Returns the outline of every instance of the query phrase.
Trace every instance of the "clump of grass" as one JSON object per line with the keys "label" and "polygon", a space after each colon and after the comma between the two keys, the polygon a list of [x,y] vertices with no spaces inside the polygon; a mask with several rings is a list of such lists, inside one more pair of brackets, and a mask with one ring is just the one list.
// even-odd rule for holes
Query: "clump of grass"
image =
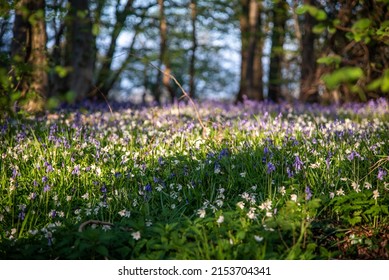
{"label": "clump of grass", "polygon": [[[32,258],[55,259],[167,259],[308,259],[343,258],[387,258],[387,238],[386,231],[388,227],[388,168],[388,110],[371,110],[372,104],[334,108],[306,107],[250,103],[234,106],[212,103],[203,103],[198,111],[204,122],[200,124],[191,106],[159,108],[118,108],[108,112],[101,110],[67,110],[29,120],[0,120],[0,257],[13,259]],[[379,100],[377,107],[383,108],[388,105]]]}

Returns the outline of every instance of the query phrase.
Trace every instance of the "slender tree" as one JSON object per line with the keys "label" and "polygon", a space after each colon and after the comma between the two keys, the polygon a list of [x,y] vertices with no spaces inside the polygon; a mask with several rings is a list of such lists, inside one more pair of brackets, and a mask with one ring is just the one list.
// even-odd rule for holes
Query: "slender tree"
{"label": "slender tree", "polygon": [[239,19],[240,23],[241,41],[241,71],[240,86],[237,98],[237,101],[242,101],[244,97],[253,100],[263,100],[262,68],[262,63],[261,63],[263,43],[261,29],[261,6],[258,0],[240,0],[241,10]]}
{"label": "slender tree", "polygon": [[66,78],[66,82],[64,90],[66,92],[71,92],[75,95],[77,100],[83,100],[93,88],[93,76],[95,63],[94,46],[94,37],[92,31],[92,23],[88,0],[69,0],[69,12],[66,21],[66,38],[65,65],[70,71]]}
{"label": "slender tree", "polygon": [[15,17],[13,29],[13,37],[11,45],[11,54],[15,68],[16,90],[20,91],[23,101],[21,105],[25,110],[34,112],[43,110],[44,100],[47,95],[48,86],[47,63],[46,45],[47,41],[45,17],[45,0],[21,0],[16,3],[15,12]]}
{"label": "slender tree", "polygon": [[117,40],[120,34],[125,26],[126,19],[133,11],[133,0],[127,0],[124,5],[124,7],[120,10],[120,0],[118,0],[116,4],[115,11],[115,18],[116,22],[113,26],[113,30],[111,34],[110,43],[107,51],[102,60],[102,63],[98,73],[97,80],[97,86],[99,90],[99,94],[97,94],[98,97],[102,95],[107,96],[112,87],[112,64],[116,49],[117,49]]}
{"label": "slender tree", "polygon": [[198,44],[197,41],[197,32],[196,28],[197,14],[197,0],[191,0],[190,4],[191,20],[192,34],[191,38],[192,40],[191,55],[190,59],[189,76],[189,93],[192,99],[196,96],[195,90],[196,92],[195,81],[195,73],[196,53]]}
{"label": "slender tree", "polygon": [[161,97],[164,90],[167,90],[173,103],[175,97],[175,93],[170,83],[170,79],[171,69],[169,56],[168,51],[168,30],[167,21],[165,13],[165,0],[158,0],[159,12],[159,25],[160,39],[159,62],[159,67],[164,73],[158,70],[157,77],[157,89],[155,93],[155,96],[157,103],[161,103]]}
{"label": "slender tree", "polygon": [[288,3],[284,0],[273,0],[273,27],[271,39],[272,43],[270,55],[269,78],[269,85],[268,96],[269,100],[276,102],[280,101],[282,90],[281,91],[282,80],[282,63],[284,55],[283,47],[285,38],[285,29],[288,13]]}

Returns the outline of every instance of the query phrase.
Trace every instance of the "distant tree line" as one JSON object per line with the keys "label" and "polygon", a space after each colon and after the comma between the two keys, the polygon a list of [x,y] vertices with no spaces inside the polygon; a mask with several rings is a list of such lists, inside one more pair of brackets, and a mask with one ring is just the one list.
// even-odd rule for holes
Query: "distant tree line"
{"label": "distant tree line", "polygon": [[[0,105],[2,109],[11,110],[40,111],[47,107],[54,107],[63,102],[73,103],[86,99],[107,100],[112,92],[125,80],[130,81],[131,86],[143,89],[143,100],[149,93],[157,103],[163,103],[163,96],[172,102],[183,94],[168,75],[172,74],[180,82],[192,98],[204,98],[204,92],[217,91],[226,87],[239,74],[239,86],[235,93],[235,101],[251,100],[290,101],[337,103],[352,101],[361,101],[386,96],[389,90],[389,0],[346,0],[332,1],[310,0],[217,0],[213,1],[191,0],[19,0],[0,2]],[[223,57],[235,51],[240,53],[240,65],[226,66]],[[231,42],[232,38],[239,38],[241,42]]]}

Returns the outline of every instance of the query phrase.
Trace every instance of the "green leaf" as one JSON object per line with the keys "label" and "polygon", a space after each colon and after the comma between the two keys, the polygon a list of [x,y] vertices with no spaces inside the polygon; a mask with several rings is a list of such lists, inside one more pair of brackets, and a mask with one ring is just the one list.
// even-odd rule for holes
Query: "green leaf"
{"label": "green leaf", "polygon": [[322,21],[327,19],[327,15],[325,11],[318,8],[312,5],[305,4],[298,7],[297,6],[296,12],[299,16],[300,15],[307,13],[307,12],[318,21]]}
{"label": "green leaf", "polygon": [[89,244],[90,243],[84,242],[80,242],[79,247],[79,251],[86,251],[88,250],[93,246]]}
{"label": "green leaf", "polygon": [[320,34],[323,33],[326,29],[326,25],[322,23],[318,23],[320,24],[315,25],[312,30],[312,32],[316,34]]}
{"label": "green leaf", "polygon": [[327,15],[324,10],[318,10],[318,11],[315,17],[318,21],[323,21],[327,19]]}
{"label": "green leaf", "polygon": [[389,215],[388,206],[386,205],[381,205],[381,210],[383,214],[388,215]]}
{"label": "green leaf", "polygon": [[307,12],[309,8],[309,5],[302,5],[298,7],[297,6],[296,13],[299,15],[301,15]]}
{"label": "green leaf", "polygon": [[11,102],[13,102],[21,98],[21,93],[19,92],[15,92],[10,95],[11,99]]}
{"label": "green leaf", "polygon": [[334,34],[336,32],[336,28],[332,26],[328,26],[327,29],[330,34]]}
{"label": "green leaf", "polygon": [[40,9],[36,11],[29,16],[28,20],[31,25],[35,25],[39,22],[38,21],[44,20],[45,16],[44,10]]}
{"label": "green leaf", "polygon": [[362,36],[359,34],[355,34],[354,36],[354,40],[357,42],[361,41],[362,40]]}
{"label": "green leaf", "polygon": [[321,203],[321,200],[317,198],[315,199],[313,199],[308,202],[308,206],[310,210],[314,210],[319,208]]}
{"label": "green leaf", "polygon": [[374,80],[367,85],[367,89],[370,91],[376,90],[381,87],[382,81],[382,77],[379,78]]}
{"label": "green leaf", "polygon": [[131,250],[129,247],[121,247],[115,250],[120,254],[120,255],[123,259],[127,258]]}
{"label": "green leaf", "polygon": [[333,89],[343,83],[350,83],[356,80],[357,80],[363,76],[363,72],[361,68],[357,67],[343,67],[329,74],[323,75],[322,78],[323,80],[326,84],[329,89]]}
{"label": "green leaf", "polygon": [[387,45],[389,45],[389,43],[387,39],[388,36],[389,38],[389,22],[388,20],[381,23],[380,28],[376,30],[376,34],[378,37],[377,39],[381,41]]}
{"label": "green leaf", "polygon": [[64,67],[57,65],[54,69],[56,73],[57,73],[60,78],[62,78],[66,77],[68,73],[68,69]]}
{"label": "green leaf", "polygon": [[370,83],[367,85],[367,89],[371,91],[380,89],[383,92],[389,92],[389,69],[385,70],[382,76],[374,80]]}
{"label": "green leaf", "polygon": [[337,55],[329,55],[331,56],[323,57],[319,58],[316,63],[323,64],[330,66],[329,65],[333,64],[337,66],[339,65],[342,59],[341,56]]}
{"label": "green leaf", "polygon": [[92,33],[95,37],[96,36],[100,33],[100,28],[99,24],[95,24],[97,23],[93,24],[92,29]]}
{"label": "green leaf", "polygon": [[100,245],[96,247],[96,252],[105,257],[107,257],[109,254],[108,249],[104,246]]}
{"label": "green leaf", "polygon": [[339,19],[334,19],[332,22],[334,26],[340,25],[341,24],[341,20]]}
{"label": "green leaf", "polygon": [[386,69],[382,77],[382,81],[381,88],[382,92],[389,92],[389,69]]}
{"label": "green leaf", "polygon": [[73,103],[75,100],[77,96],[75,92],[73,91],[69,91],[65,94],[65,98],[68,103]]}
{"label": "green leaf", "polygon": [[370,19],[366,18],[363,18],[354,23],[351,29],[354,31],[363,31],[367,29],[371,26],[372,23]]}
{"label": "green leaf", "polygon": [[76,14],[76,15],[79,19],[83,19],[87,17],[88,13],[86,10],[78,10]]}
{"label": "green leaf", "polygon": [[363,18],[354,23],[352,27],[351,28],[352,33],[354,37],[353,39],[357,42],[364,40],[366,44],[370,42],[369,33],[369,27],[370,29],[372,23],[370,19],[366,18]]}
{"label": "green leaf", "polygon": [[373,205],[371,208],[365,211],[365,214],[374,216],[378,216],[381,212],[381,207],[378,205]]}
{"label": "green leaf", "polygon": [[352,218],[347,221],[353,226],[356,224],[361,222],[362,220],[361,216],[356,216]]}
{"label": "green leaf", "polygon": [[50,111],[51,110],[58,108],[58,107],[60,103],[59,99],[55,97],[52,97],[47,100],[47,107]]}
{"label": "green leaf", "polygon": [[236,236],[237,239],[242,240],[245,238],[246,234],[246,232],[244,231],[238,231],[237,235]]}

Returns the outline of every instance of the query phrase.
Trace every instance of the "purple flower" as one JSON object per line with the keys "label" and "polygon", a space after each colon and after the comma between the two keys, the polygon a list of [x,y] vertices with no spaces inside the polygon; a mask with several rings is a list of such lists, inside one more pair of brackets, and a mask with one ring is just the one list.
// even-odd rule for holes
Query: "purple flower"
{"label": "purple flower", "polygon": [[305,193],[306,195],[305,199],[308,200],[310,200],[312,196],[312,194],[309,186],[308,185],[305,189]]}
{"label": "purple flower", "polygon": [[25,214],[22,210],[20,213],[19,211],[18,218],[22,221],[23,221],[25,217]]}
{"label": "purple flower", "polygon": [[49,191],[51,187],[50,187],[47,183],[44,187],[43,191],[46,192],[48,192]]}
{"label": "purple flower", "polygon": [[17,169],[15,168],[13,168],[12,177],[14,179],[18,176],[20,175]]}
{"label": "purple flower", "polygon": [[295,156],[295,161],[293,165],[296,171],[298,171],[302,169],[303,167],[303,163],[299,157],[300,156]]}
{"label": "purple flower", "polygon": [[387,173],[384,169],[380,168],[379,169],[378,173],[377,178],[382,181],[387,174]]}
{"label": "purple flower", "polygon": [[286,172],[287,170],[288,178],[292,178],[294,175],[293,171],[288,167],[287,166]]}
{"label": "purple flower", "polygon": [[29,199],[34,200],[36,197],[37,196],[35,192],[34,192],[29,195]]}
{"label": "purple flower", "polygon": [[145,191],[147,192],[151,192],[152,190],[152,188],[150,184],[147,184],[144,188]]}
{"label": "purple flower", "polygon": [[189,123],[188,127],[187,125],[187,130],[190,131],[196,126],[192,123]]}
{"label": "purple flower", "polygon": [[52,166],[52,165],[49,164],[46,169],[46,173],[49,173],[54,171],[54,170]]}
{"label": "purple flower", "polygon": [[330,163],[331,159],[332,158],[328,157],[327,156],[326,161],[327,170],[329,170],[330,166]]}
{"label": "purple flower", "polygon": [[360,154],[354,151],[352,151],[347,157],[349,161],[352,161],[355,157],[360,158],[362,157],[359,155]]}
{"label": "purple flower", "polygon": [[80,166],[78,165],[76,165],[73,170],[71,174],[74,175],[80,175]]}
{"label": "purple flower", "polygon": [[230,154],[229,153],[227,148],[225,148],[221,150],[219,154],[218,159],[220,159],[224,157],[226,157]]}
{"label": "purple flower", "polygon": [[48,181],[48,180],[47,176],[43,176],[42,179],[43,184],[44,183]]}
{"label": "purple flower", "polygon": [[269,174],[273,172],[273,170],[274,172],[276,168],[274,164],[270,162],[267,164],[267,173]]}

